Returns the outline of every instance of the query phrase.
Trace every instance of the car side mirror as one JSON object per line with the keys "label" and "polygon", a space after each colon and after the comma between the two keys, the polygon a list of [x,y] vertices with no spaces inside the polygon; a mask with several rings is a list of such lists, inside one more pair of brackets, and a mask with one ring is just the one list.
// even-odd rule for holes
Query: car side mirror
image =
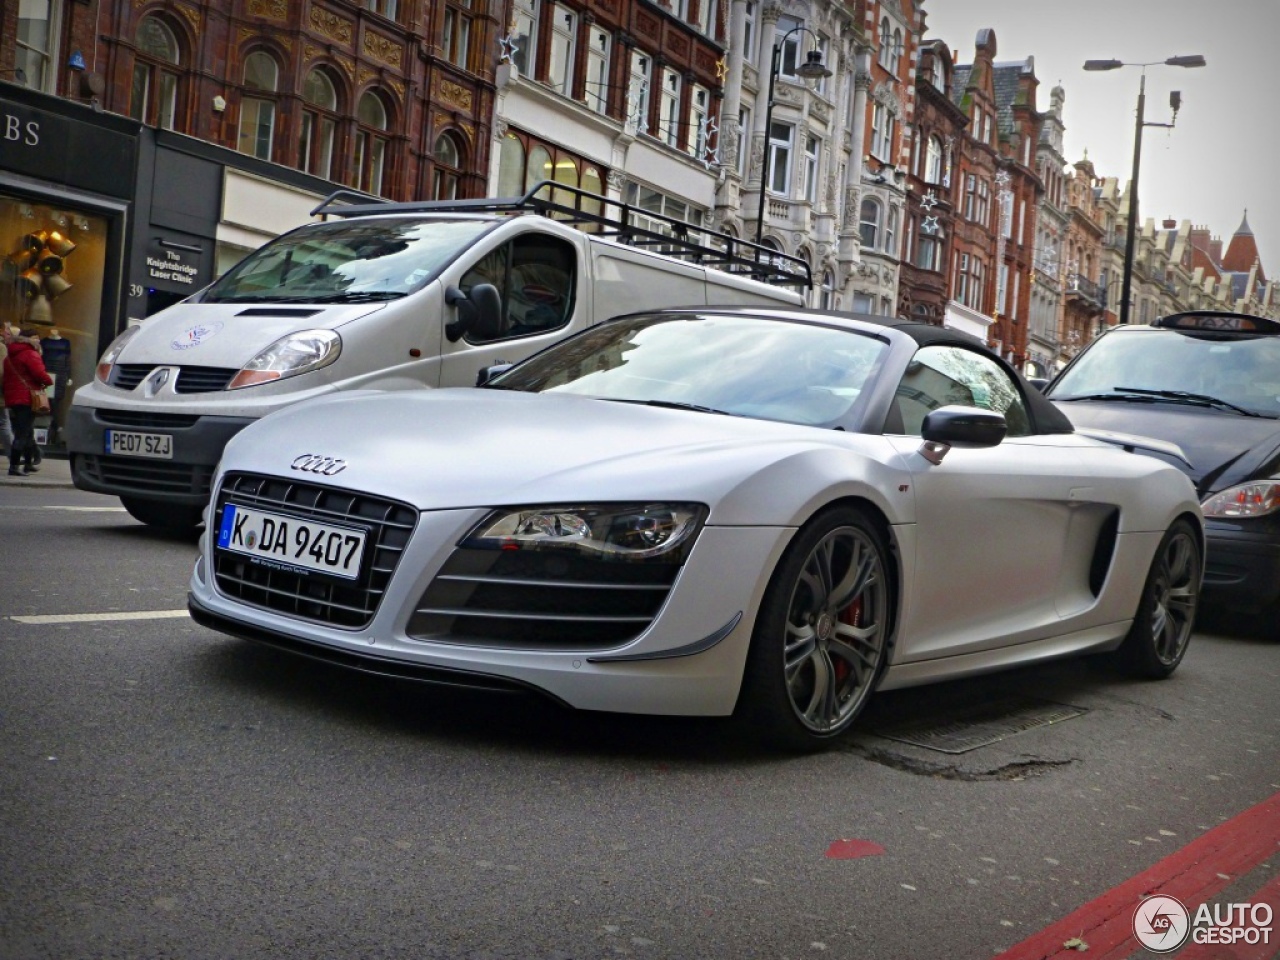
{"label": "car side mirror", "polygon": [[454,342],[469,334],[473,334],[477,340],[484,341],[496,339],[501,331],[502,304],[501,295],[495,285],[481,283],[472,287],[468,294],[458,287],[448,287],[445,292],[445,304],[456,308],[456,318],[445,326],[447,340]]}
{"label": "car side mirror", "polygon": [[955,405],[948,405],[932,411],[924,418],[921,435],[924,442],[919,452],[931,463],[940,464],[952,446],[974,448],[984,448],[996,446],[1003,440],[1007,432],[1007,423],[1003,414],[979,408]]}
{"label": "car side mirror", "polygon": [[1028,378],[1027,382],[1039,392],[1043,394],[1050,381],[1048,378]]}
{"label": "car side mirror", "polygon": [[499,375],[512,367],[514,364],[507,362],[503,362],[481,368],[477,373],[476,387],[483,387]]}

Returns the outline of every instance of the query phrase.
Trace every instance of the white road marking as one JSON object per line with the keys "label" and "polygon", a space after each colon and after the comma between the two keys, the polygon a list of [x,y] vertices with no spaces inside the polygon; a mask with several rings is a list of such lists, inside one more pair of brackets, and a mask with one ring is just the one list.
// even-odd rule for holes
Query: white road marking
{"label": "white road marking", "polygon": [[147,620],[185,618],[189,616],[186,608],[174,610],[168,610],[51,615],[12,616],[6,619],[25,624],[36,625],[139,620]]}

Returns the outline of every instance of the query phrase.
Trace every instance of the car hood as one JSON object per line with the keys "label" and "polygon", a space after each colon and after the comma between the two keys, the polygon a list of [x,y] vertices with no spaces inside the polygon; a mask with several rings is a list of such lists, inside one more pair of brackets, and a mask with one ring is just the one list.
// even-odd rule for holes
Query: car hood
{"label": "car hood", "polygon": [[598,400],[587,397],[462,388],[358,394],[297,404],[269,416],[241,431],[226,448],[222,469],[309,478],[289,469],[295,459],[307,453],[346,461],[341,473],[315,477],[318,482],[406,501],[423,510],[511,504],[570,503],[586,498],[615,501],[675,499],[715,504],[739,486],[753,486],[752,499],[783,501],[804,495],[794,489],[796,458],[819,451],[825,462],[842,459],[833,452],[865,460],[894,457],[884,438],[743,418]]}
{"label": "car hood", "polygon": [[385,307],[384,302],[335,305],[227,303],[180,303],[147,319],[126,345],[117,361],[123,364],[188,365],[238,369],[274,342],[292,332],[313,329],[333,329]]}
{"label": "car hood", "polygon": [[1280,420],[1258,417],[1247,417],[1215,410],[1164,403],[1124,402],[1057,401],[1057,405],[1077,427],[1104,430],[1155,438],[1176,444],[1186,456],[1186,464],[1173,458],[1158,457],[1188,472],[1201,497],[1255,478],[1272,476],[1280,471]]}

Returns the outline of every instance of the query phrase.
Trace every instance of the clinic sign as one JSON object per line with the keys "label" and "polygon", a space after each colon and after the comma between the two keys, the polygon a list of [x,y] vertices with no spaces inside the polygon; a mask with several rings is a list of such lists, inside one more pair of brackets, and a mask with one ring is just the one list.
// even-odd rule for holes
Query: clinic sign
{"label": "clinic sign", "polygon": [[209,249],[212,245],[209,240],[166,231],[162,234],[153,234],[147,245],[143,264],[146,287],[173,292],[193,293],[212,279],[211,256]]}

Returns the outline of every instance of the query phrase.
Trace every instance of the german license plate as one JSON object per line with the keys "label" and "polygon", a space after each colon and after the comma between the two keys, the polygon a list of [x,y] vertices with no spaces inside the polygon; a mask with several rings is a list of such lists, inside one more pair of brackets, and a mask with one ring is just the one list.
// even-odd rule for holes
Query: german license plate
{"label": "german license plate", "polygon": [[104,435],[104,448],[106,454],[111,455],[139,457],[157,459],[173,459],[172,435],[145,433],[108,429]]}
{"label": "german license plate", "polygon": [[252,509],[229,503],[223,509],[218,531],[217,548],[245,555],[266,563],[312,571],[349,579],[358,577],[366,541],[366,530],[325,524]]}

